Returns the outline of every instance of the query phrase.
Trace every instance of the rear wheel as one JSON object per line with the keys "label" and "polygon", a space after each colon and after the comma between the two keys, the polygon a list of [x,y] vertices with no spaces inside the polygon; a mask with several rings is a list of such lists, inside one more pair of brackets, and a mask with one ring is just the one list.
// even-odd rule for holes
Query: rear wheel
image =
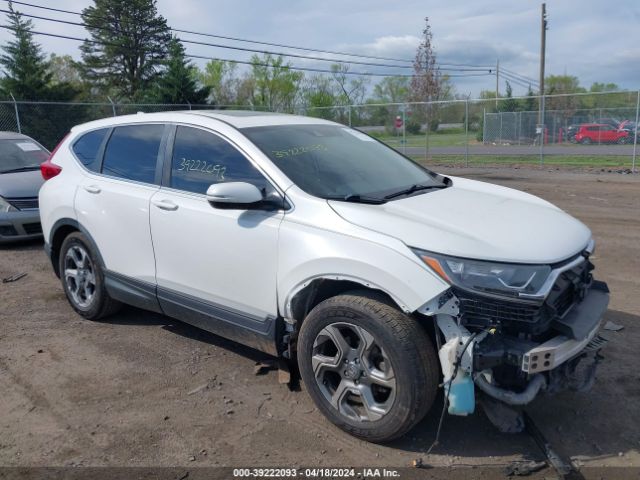
{"label": "rear wheel", "polygon": [[298,361],[302,377],[310,395],[322,413],[332,422],[349,433],[369,441],[382,442],[391,440],[404,434],[422,419],[432,405],[437,390],[438,366],[434,348],[425,331],[413,320],[381,299],[373,298],[365,293],[344,294],[324,301],[314,308],[302,324],[298,344]]}
{"label": "rear wheel", "polygon": [[97,255],[84,235],[79,232],[74,232],[65,238],[60,251],[59,260],[59,268],[61,280],[67,299],[76,312],[88,319],[97,320],[114,313],[120,308],[121,304],[109,296],[104,283],[104,273],[97,259]]}

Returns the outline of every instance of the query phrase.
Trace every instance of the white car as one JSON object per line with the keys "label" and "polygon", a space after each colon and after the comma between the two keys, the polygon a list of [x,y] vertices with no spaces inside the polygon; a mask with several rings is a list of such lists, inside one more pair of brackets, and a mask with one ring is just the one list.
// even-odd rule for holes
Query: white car
{"label": "white car", "polygon": [[599,351],[606,341],[597,334],[609,299],[606,284],[593,280],[589,257],[594,248],[590,229],[558,208],[532,195],[499,186],[433,173],[365,134],[337,123],[292,115],[226,111],[197,111],[142,114],[104,119],[75,127],[41,167],[46,182],[40,191],[40,212],[47,250],[70,303],[81,316],[95,320],[114,313],[122,303],[165,314],[220,335],[297,363],[307,391],[329,420],[353,435],[378,443],[403,435],[427,414],[442,383],[449,414],[466,415],[474,412],[476,396],[481,395],[488,416],[504,430],[521,430],[523,420],[514,409],[533,400],[539,392],[589,388],[593,381]]}

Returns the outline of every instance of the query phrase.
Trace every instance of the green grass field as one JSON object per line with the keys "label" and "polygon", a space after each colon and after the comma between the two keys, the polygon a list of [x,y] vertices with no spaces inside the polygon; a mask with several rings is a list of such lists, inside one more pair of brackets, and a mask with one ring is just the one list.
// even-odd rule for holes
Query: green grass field
{"label": "green grass field", "polygon": [[[503,156],[481,155],[469,155],[468,162],[468,166],[493,165],[539,165],[546,167],[550,166],[557,167],[579,167],[609,169],[617,170],[620,169],[628,169],[632,167],[631,159],[627,157],[602,157],[559,155],[545,155],[541,165],[539,156]],[[427,165],[465,165],[467,162],[464,156],[450,155],[444,155],[440,156],[432,156],[427,160],[422,156],[414,156],[410,157],[415,161]]]}
{"label": "green grass field", "polygon": [[[434,147],[457,146],[465,146],[467,137],[464,133],[430,133],[428,137],[429,145]],[[426,144],[426,134],[419,135],[406,135],[406,146],[413,147],[424,147]],[[402,136],[384,135],[380,135],[375,137],[393,147],[401,145]],[[469,145],[477,144],[476,136],[475,132],[469,132]]]}

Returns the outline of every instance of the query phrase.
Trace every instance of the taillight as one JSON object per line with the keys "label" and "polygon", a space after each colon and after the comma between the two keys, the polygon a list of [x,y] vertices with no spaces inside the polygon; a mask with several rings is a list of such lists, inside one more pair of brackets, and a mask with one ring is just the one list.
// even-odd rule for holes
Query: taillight
{"label": "taillight", "polygon": [[58,175],[62,171],[62,167],[51,162],[54,156],[62,144],[69,134],[69,131],[63,138],[56,146],[50,154],[47,160],[40,165],[41,174],[45,181],[46,181]]}
{"label": "taillight", "polygon": [[47,160],[40,165],[41,174],[45,181],[50,179],[58,175],[62,171],[62,167],[58,165],[54,164],[49,160]]}

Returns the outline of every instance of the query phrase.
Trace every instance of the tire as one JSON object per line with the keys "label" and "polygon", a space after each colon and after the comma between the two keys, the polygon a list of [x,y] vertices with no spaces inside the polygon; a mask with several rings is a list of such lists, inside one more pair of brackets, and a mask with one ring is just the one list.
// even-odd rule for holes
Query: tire
{"label": "tire", "polygon": [[298,362],[301,375],[307,390],[320,411],[333,423],[348,433],[371,442],[386,442],[404,435],[424,417],[432,405],[438,388],[439,370],[437,356],[430,338],[418,323],[381,299],[362,291],[340,295],[323,301],[312,310],[302,324],[298,340]]}
{"label": "tire", "polygon": [[67,298],[73,309],[82,316],[90,320],[98,320],[106,317],[116,312],[121,307],[121,303],[111,298],[105,288],[104,273],[99,261],[98,256],[85,236],[79,232],[74,232],[67,236],[63,242],[60,250],[59,263],[60,279]]}
{"label": "tire", "polygon": [[623,145],[629,143],[629,139],[626,137],[622,137],[618,139],[616,143]]}
{"label": "tire", "polygon": [[588,145],[592,143],[591,139],[589,137],[585,137],[581,139],[579,143],[583,144],[584,145]]}

